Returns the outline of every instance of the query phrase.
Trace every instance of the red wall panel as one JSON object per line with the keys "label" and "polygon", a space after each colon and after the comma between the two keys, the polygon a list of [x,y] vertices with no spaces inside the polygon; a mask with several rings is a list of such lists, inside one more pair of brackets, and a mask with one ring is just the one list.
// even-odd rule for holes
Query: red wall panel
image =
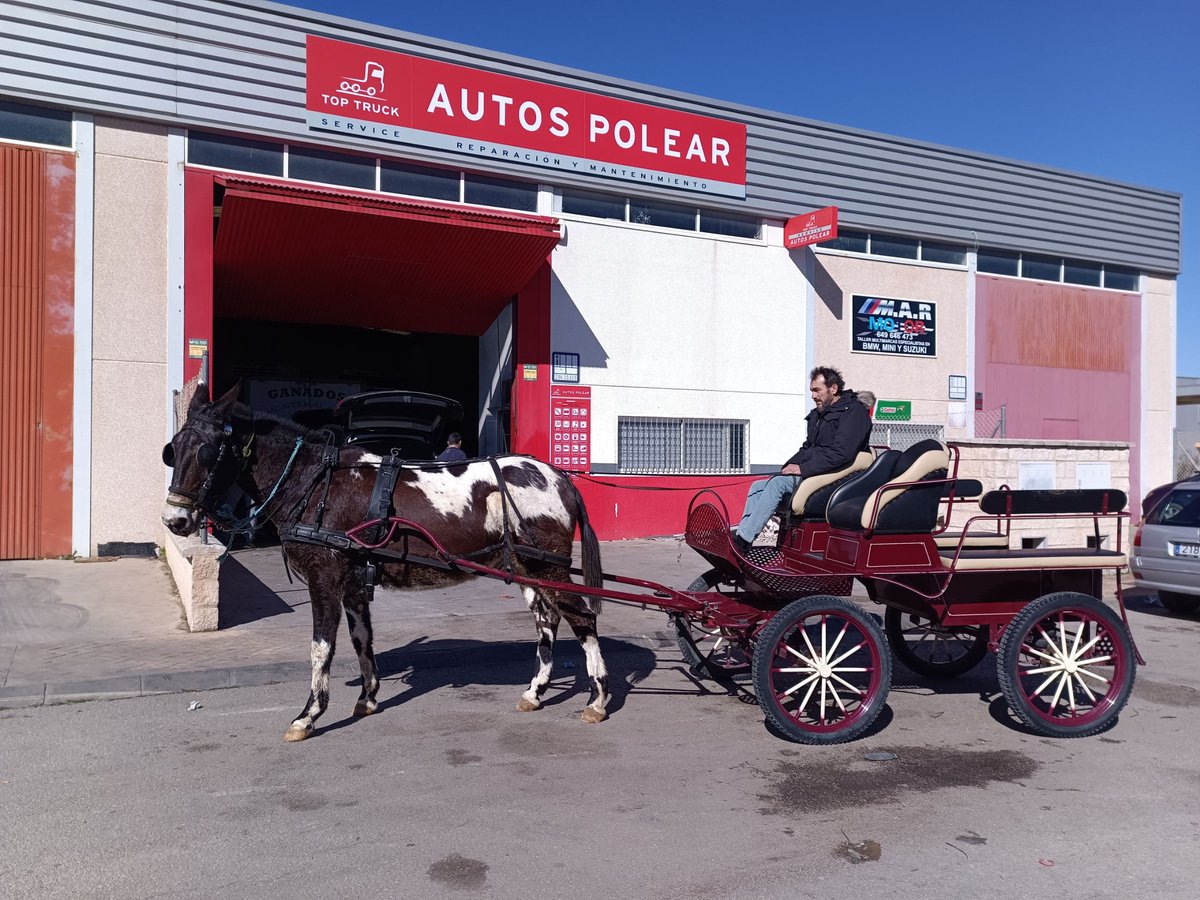
{"label": "red wall panel", "polygon": [[1137,392],[1140,338],[1140,296],[1095,289],[979,276],[976,287],[976,317],[977,389],[984,393],[983,408],[990,410],[1006,406],[1007,434],[1010,438],[1136,441],[1141,416]]}
{"label": "red wall panel", "polygon": [[75,162],[73,154],[0,145],[0,558],[7,559],[64,555],[71,552],[73,417]]}

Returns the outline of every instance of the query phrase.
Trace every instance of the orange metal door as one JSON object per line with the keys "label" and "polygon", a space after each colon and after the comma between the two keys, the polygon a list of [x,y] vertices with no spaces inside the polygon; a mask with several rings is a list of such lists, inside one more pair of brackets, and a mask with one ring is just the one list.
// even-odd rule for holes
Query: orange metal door
{"label": "orange metal door", "polygon": [[72,436],[73,388],[75,159],[70,153],[0,145],[0,559],[36,558],[71,553]]}

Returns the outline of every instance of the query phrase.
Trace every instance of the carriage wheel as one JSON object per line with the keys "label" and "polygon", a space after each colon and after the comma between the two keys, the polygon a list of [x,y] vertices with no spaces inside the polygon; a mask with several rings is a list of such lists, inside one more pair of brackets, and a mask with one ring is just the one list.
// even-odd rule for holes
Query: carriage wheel
{"label": "carriage wheel", "polygon": [[1000,640],[997,664],[1000,687],[1011,709],[1033,730],[1051,737],[1082,737],[1102,731],[1115,719],[1127,701],[1134,681],[1135,667],[1132,640],[1119,616],[1099,600],[1083,594],[1062,592],[1046,595],[1029,604],[1007,625]]}
{"label": "carriage wheel", "polygon": [[808,744],[834,744],[854,739],[866,731],[883,709],[891,680],[891,658],[886,652],[883,633],[873,617],[849,600],[832,596],[815,596],[793,601],[772,617],[758,637],[753,660],[753,680],[758,700],[770,722],[792,740]]}
{"label": "carriage wheel", "polygon": [[[684,659],[695,675],[700,678],[711,677],[709,668],[716,670],[716,677],[745,678],[749,676],[751,660],[741,635],[735,629],[707,627],[682,615],[671,615],[672,623],[675,630],[677,644]],[[711,569],[693,581],[685,590],[695,593],[710,591],[722,581],[722,575],[715,569]]]}
{"label": "carriage wheel", "polygon": [[885,614],[885,632],[895,656],[908,668],[920,675],[930,678],[949,678],[961,675],[972,669],[986,656],[988,649],[987,629],[974,627],[948,627],[939,625],[929,618],[889,607]]}

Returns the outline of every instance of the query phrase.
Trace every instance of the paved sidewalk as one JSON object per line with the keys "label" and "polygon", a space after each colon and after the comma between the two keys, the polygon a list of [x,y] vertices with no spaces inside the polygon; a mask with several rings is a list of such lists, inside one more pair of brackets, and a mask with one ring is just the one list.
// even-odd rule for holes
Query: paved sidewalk
{"label": "paved sidewalk", "polygon": [[[221,629],[213,633],[188,633],[181,605],[164,562],[151,559],[0,561],[0,708],[308,680],[311,621],[307,588],[287,582],[278,547],[234,552],[222,565]],[[527,659],[533,676],[535,631],[516,586],[484,577],[452,588],[409,592],[378,591],[372,609],[381,669],[394,675],[418,663],[421,667],[458,665],[487,644],[490,658]],[[706,568],[704,561],[676,537],[603,543],[604,571],[684,587]],[[605,655],[675,646],[662,611],[607,603],[599,620]],[[356,677],[358,668],[343,619],[333,670],[336,677]],[[577,643],[565,625],[560,631],[557,659],[584,664]]]}

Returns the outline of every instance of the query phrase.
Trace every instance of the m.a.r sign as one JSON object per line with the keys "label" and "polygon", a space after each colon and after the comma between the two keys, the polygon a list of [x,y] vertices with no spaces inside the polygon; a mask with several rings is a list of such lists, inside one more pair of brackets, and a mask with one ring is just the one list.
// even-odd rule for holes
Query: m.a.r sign
{"label": "m.a.r sign", "polygon": [[537,166],[651,185],[736,197],[745,197],[746,133],[745,124],[692,114],[310,35],[307,39],[306,118],[310,128],[441,149],[521,166]]}

